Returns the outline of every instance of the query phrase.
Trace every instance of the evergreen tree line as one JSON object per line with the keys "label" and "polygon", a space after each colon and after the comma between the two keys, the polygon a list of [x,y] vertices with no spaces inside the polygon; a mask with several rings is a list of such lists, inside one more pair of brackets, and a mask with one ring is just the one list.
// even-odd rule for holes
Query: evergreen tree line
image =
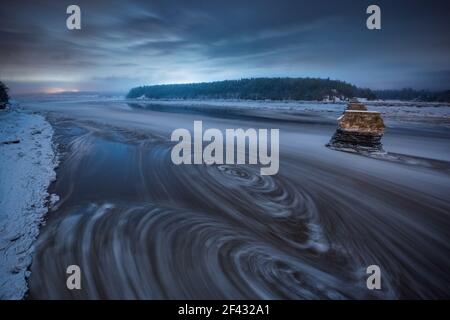
{"label": "evergreen tree line", "polygon": [[428,102],[450,102],[450,90],[442,91],[416,90],[412,89],[390,90],[373,90],[365,88],[359,88],[344,81],[315,78],[250,78],[252,79],[231,80],[202,83],[157,85],[136,87],[129,91],[127,98],[137,98],[142,96],[152,99],[238,99],[261,100],[304,100],[308,101],[338,98],[342,99],[363,98],[370,100],[380,99],[385,100],[423,101]]}
{"label": "evergreen tree line", "polygon": [[334,97],[345,99],[356,97],[366,98],[372,101],[377,96],[369,89],[362,89],[348,83],[342,81],[316,78],[251,78],[253,79],[230,80],[204,83],[176,84],[144,86],[134,88],[129,91],[127,98],[136,98],[144,96],[151,99],[222,99],[277,100],[318,100],[331,99]]}

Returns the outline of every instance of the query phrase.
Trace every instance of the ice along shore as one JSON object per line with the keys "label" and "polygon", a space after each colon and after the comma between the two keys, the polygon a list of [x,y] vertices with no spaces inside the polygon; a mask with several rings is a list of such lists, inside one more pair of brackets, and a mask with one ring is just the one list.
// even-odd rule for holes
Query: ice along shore
{"label": "ice along shore", "polygon": [[58,163],[56,149],[52,143],[53,129],[43,116],[18,109],[0,111],[0,299],[22,299],[27,293],[27,279],[34,249],[33,245],[39,233],[39,228],[47,211],[49,201],[56,199],[55,195],[50,196],[47,191],[50,184],[56,177],[55,170]]}

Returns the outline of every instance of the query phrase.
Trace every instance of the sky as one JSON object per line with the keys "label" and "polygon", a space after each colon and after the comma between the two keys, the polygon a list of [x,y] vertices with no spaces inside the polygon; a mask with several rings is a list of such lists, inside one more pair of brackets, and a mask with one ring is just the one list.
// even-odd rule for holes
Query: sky
{"label": "sky", "polygon": [[[106,1],[56,0],[52,1],[2,0],[0,14],[0,79],[9,86],[12,94],[37,92],[92,91],[126,92],[134,86],[169,83],[185,83],[256,77],[317,77],[343,80],[359,86],[375,89],[394,89],[407,87],[436,90],[450,89],[450,1],[446,0],[371,0],[328,0],[264,0],[152,1]],[[66,26],[66,8],[75,3],[81,8],[81,30],[68,30]],[[366,26],[367,6],[377,4],[381,9],[381,30],[368,30]]]}

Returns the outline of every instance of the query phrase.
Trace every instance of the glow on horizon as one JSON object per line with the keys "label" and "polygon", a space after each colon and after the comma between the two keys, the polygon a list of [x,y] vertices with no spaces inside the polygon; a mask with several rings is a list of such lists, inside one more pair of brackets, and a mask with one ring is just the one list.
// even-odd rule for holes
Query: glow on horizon
{"label": "glow on horizon", "polygon": [[47,88],[43,90],[43,93],[50,94],[54,94],[68,92],[74,93],[79,92],[81,91],[78,89],[73,89],[55,88]]}

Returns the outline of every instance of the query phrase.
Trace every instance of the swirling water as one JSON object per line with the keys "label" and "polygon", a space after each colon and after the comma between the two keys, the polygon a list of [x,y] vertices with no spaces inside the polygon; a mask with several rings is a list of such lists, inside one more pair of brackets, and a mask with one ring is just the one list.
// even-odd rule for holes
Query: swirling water
{"label": "swirling water", "polygon": [[[277,176],[260,176],[258,167],[247,165],[173,165],[170,159],[171,143],[159,134],[103,125],[93,122],[57,118],[53,120],[63,159],[54,188],[62,199],[51,212],[38,240],[30,277],[30,298],[101,299],[339,299],[441,298],[450,296],[450,236],[449,203],[445,196],[449,180],[448,166],[438,170],[338,153],[326,149],[320,145],[324,157],[318,157],[305,146],[304,152],[282,148],[280,172]],[[65,269],[72,264],[78,264],[82,271],[82,290],[67,290]],[[382,290],[368,290],[366,286],[366,267],[372,264],[379,265],[382,271]],[[420,179],[432,181],[430,192],[425,192]]]}

